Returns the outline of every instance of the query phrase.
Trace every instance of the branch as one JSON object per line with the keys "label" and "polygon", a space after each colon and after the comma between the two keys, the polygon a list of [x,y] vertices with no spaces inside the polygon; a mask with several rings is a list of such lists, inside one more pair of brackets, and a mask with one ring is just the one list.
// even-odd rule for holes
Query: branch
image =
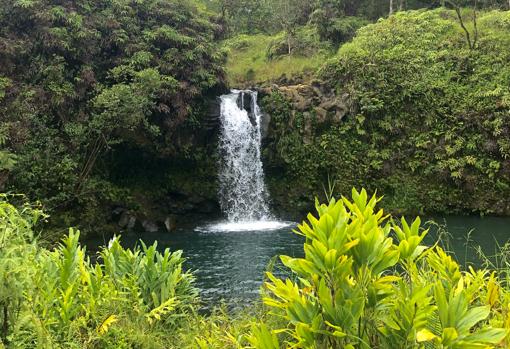
{"label": "branch", "polygon": [[474,1],[473,17],[474,33],[473,48],[475,48],[478,40],[478,36],[477,17],[477,0]]}
{"label": "branch", "polygon": [[469,32],[464,23],[461,12],[460,7],[452,1],[450,0],[445,0],[445,2],[451,5],[454,9],[458,18],[460,24],[462,28],[465,33],[467,42],[470,49],[473,49],[474,47],[473,43],[471,41],[471,37]]}

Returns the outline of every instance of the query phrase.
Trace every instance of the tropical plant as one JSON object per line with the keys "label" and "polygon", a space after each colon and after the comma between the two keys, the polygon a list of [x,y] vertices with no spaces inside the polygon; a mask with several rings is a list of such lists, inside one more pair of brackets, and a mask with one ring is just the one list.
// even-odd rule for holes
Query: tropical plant
{"label": "tropical plant", "polygon": [[9,203],[7,195],[3,194],[0,197],[0,343],[8,343],[13,339],[12,334],[22,317],[22,309],[27,306],[24,292],[32,287],[32,278],[34,273],[33,262],[38,253],[33,230],[38,221],[45,217],[40,209],[26,205],[20,210]]}
{"label": "tropical plant", "polygon": [[379,199],[375,195],[369,198],[365,189],[352,192],[352,202],[344,197],[340,200],[332,199],[327,205],[316,202],[317,218],[310,214],[307,222],[302,223],[295,232],[305,238],[304,258],[281,257],[282,262],[294,273],[295,279],[282,280],[269,273],[264,302],[278,316],[282,317],[288,325],[283,328],[269,330],[266,325],[254,325],[249,342],[256,348],[279,348],[278,334],[284,333],[289,336],[285,345],[298,348],[329,348],[333,347],[352,348],[488,348],[504,346],[509,329],[504,323],[506,312],[505,305],[500,309],[499,280],[485,271],[461,271],[458,264],[439,247],[427,247],[421,244],[428,231],[422,229],[419,217],[410,226],[404,218],[399,221],[389,220],[382,210],[375,209]]}
{"label": "tropical plant", "polygon": [[109,245],[102,248],[94,263],[79,242],[79,232],[71,229],[56,248],[51,250],[39,246],[34,237],[34,225],[45,215],[37,208],[26,206],[19,210],[9,203],[6,196],[1,196],[0,204],[0,343],[22,348],[73,347],[121,347],[146,346],[147,337],[160,342],[166,341],[162,330],[175,331],[188,316],[194,315],[198,299],[198,293],[191,273],[182,270],[183,259],[181,252],[158,251],[155,244],[148,247],[144,244],[131,250],[121,247],[118,236],[111,240]]}

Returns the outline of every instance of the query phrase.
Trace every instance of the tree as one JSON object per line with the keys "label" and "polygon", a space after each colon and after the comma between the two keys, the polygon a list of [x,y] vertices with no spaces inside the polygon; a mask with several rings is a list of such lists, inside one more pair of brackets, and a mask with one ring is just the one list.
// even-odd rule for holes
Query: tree
{"label": "tree", "polygon": [[288,50],[288,54],[291,55],[295,38],[296,31],[299,25],[306,22],[312,10],[311,2],[306,0],[275,0],[271,2],[271,6],[277,26],[286,33],[286,38]]}
{"label": "tree", "polygon": [[[217,27],[206,12],[195,7],[191,1],[163,0],[91,2],[87,0],[77,0],[73,2],[16,0],[0,0],[0,136],[5,134],[10,152],[16,154],[16,165],[12,169],[9,184],[14,191],[26,193],[32,199],[41,199],[50,207],[65,211],[77,210],[80,214],[89,199],[89,206],[99,206],[94,202],[111,199],[113,190],[108,178],[111,172],[108,162],[117,160],[112,151],[128,145],[156,156],[173,153],[178,146],[175,135],[191,116],[197,118],[205,96],[213,89],[221,86],[224,80],[223,57],[215,41]],[[95,172],[100,163],[101,171]]]}
{"label": "tree", "polygon": [[453,0],[444,0],[443,3],[450,5],[456,13],[459,23],[465,34],[467,43],[470,49],[475,49],[477,44],[478,38],[477,13],[477,8],[478,2],[475,0],[474,1],[472,12],[473,30],[473,36],[467,28],[465,24],[463,15],[461,5]]}

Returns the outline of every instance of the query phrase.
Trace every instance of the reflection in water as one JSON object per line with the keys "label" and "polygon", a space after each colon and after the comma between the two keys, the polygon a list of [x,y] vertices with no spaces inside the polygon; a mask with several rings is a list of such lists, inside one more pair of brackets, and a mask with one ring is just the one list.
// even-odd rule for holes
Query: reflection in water
{"label": "reflection in water", "polygon": [[[216,304],[222,299],[233,306],[241,306],[253,299],[257,299],[264,275],[264,270],[273,256],[284,254],[297,257],[303,254],[303,238],[292,233],[293,226],[277,226],[269,231],[260,226],[241,231],[235,231],[232,226],[210,225],[203,223],[197,231],[192,227],[173,233],[144,233],[138,236],[128,235],[122,238],[124,246],[133,246],[140,237],[148,244],[157,240],[160,248],[168,247],[172,250],[182,249],[187,260],[185,265],[196,273],[197,285],[201,291],[201,297],[206,304]],[[434,218],[440,224],[445,224],[451,236],[449,240],[443,239],[442,244],[456,255],[461,264],[468,262],[479,264],[472,246],[480,245],[486,254],[493,254],[497,247],[496,242],[503,245],[510,237],[510,218],[485,217],[454,217]],[[432,227],[426,243],[431,245],[437,240],[438,232],[437,228]],[[95,240],[85,243],[92,249],[104,242]],[[469,246],[466,247],[467,234],[471,231]]]}

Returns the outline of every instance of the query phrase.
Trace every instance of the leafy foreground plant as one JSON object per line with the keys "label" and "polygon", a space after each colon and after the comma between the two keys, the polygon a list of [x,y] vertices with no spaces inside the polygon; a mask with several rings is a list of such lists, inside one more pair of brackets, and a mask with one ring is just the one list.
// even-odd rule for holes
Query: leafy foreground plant
{"label": "leafy foreground plant", "polygon": [[353,190],[351,199],[331,200],[328,205],[316,203],[318,217],[308,216],[309,223],[303,223],[296,232],[305,237],[304,258],[281,257],[282,262],[295,274],[296,279],[280,280],[269,272],[264,303],[288,324],[284,328],[274,329],[263,323],[253,325],[249,340],[253,347],[267,349],[284,347],[303,348],[482,348],[507,347],[510,343],[508,337],[510,323],[508,316],[510,301],[509,293],[501,287],[496,274],[483,270],[461,271],[458,264],[439,247],[428,248],[420,244],[428,231],[421,229],[419,217],[410,226],[405,219],[395,222],[375,207],[379,199],[374,196],[369,199],[365,190],[359,192]]}
{"label": "leafy foreground plant", "polygon": [[171,253],[168,249],[161,253],[156,250],[156,244],[148,247],[142,243],[140,248],[132,250],[122,248],[118,238],[114,238],[109,245],[100,251],[98,263],[91,263],[79,241],[79,232],[71,230],[58,247],[52,251],[37,246],[33,236],[33,227],[42,213],[29,207],[19,211],[2,197],[0,201],[0,301],[1,347],[5,344],[14,348],[54,348],[65,347],[88,348],[128,348],[169,347],[164,343],[168,334],[177,328],[181,319],[194,311],[198,298],[192,274],[182,271],[183,259],[180,252]]}

